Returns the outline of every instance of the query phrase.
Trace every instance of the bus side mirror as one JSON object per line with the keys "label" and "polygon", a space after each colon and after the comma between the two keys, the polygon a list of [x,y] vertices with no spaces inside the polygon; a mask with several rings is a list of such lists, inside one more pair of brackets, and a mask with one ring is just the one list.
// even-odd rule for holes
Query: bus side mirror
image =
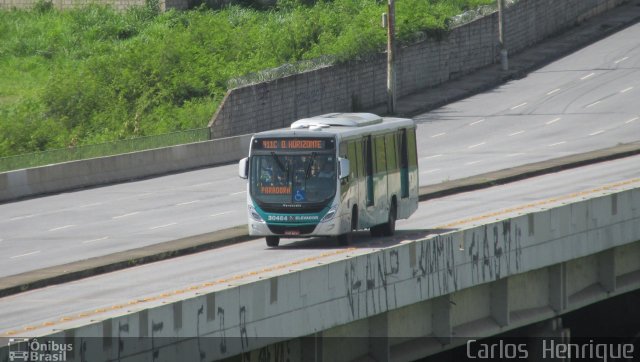
{"label": "bus side mirror", "polygon": [[238,169],[238,173],[240,178],[247,179],[248,177],[248,157],[244,158],[239,161]]}
{"label": "bus side mirror", "polygon": [[343,158],[339,158],[339,166],[340,170],[339,177],[341,179],[343,179],[349,176],[350,172],[350,161],[347,159]]}

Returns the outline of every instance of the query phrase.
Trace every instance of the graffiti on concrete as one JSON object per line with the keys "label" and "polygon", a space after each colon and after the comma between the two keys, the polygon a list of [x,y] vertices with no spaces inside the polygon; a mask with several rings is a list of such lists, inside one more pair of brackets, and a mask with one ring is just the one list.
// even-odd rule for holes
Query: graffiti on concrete
{"label": "graffiti on concrete", "polygon": [[486,225],[482,227],[480,231],[474,230],[471,239],[471,244],[469,248],[469,256],[471,260],[471,274],[473,283],[492,281],[511,274],[520,271],[521,267],[522,253],[522,228],[511,220],[506,220],[491,226]]}
{"label": "graffiti on concrete", "polygon": [[345,280],[346,292],[349,305],[352,317],[353,318],[359,317],[359,305],[357,301],[358,296],[362,283],[358,278],[356,274],[356,260],[350,260],[347,264],[345,271]]}
{"label": "graffiti on concrete", "polygon": [[364,280],[364,310],[365,316],[367,316],[388,310],[397,306],[397,298],[395,290],[395,286],[390,285],[390,279],[396,278],[400,270],[399,254],[397,250],[389,250],[381,253],[377,256],[370,255],[366,256],[366,263],[363,276],[359,276],[357,272],[357,258],[348,262],[345,268],[345,272],[346,292],[350,310],[353,318],[360,317],[360,293],[363,286],[362,280]]}
{"label": "graffiti on concrete", "polygon": [[[413,276],[417,279],[421,296],[429,298],[438,295],[447,294],[458,289],[458,281],[457,272],[455,266],[455,253],[453,237],[449,235],[439,236],[423,241],[419,243],[419,257],[417,265],[417,269],[413,269]],[[426,283],[426,291],[422,289]]]}
{"label": "graffiti on concrete", "polygon": [[221,354],[225,354],[227,350],[226,340],[225,329],[225,320],[224,322],[225,311],[222,307],[218,307],[217,312],[218,318],[219,316],[220,330],[222,334],[220,338],[220,350]]}
{"label": "graffiti on concrete", "polygon": [[204,304],[201,305],[199,309],[198,307],[196,318],[197,324],[196,323],[197,335],[197,343],[199,354],[200,361],[202,361],[206,360],[206,353],[202,348],[201,343],[200,322],[200,317],[205,315],[204,314]]}
{"label": "graffiti on concrete", "polygon": [[240,335],[242,351],[245,351],[249,349],[249,341],[246,326],[246,308],[245,306],[241,306],[239,310],[240,331]]}
{"label": "graffiti on concrete", "polygon": [[154,361],[159,357],[160,349],[155,347],[155,335],[157,332],[161,332],[163,330],[164,324],[163,322],[156,323],[152,321],[152,334],[151,338],[152,350],[152,357]]}
{"label": "graffiti on concrete", "polygon": [[116,359],[120,360],[121,359],[121,355],[124,350],[124,341],[122,337],[122,332],[129,333],[129,324],[127,323],[122,324],[122,321],[119,321],[118,324],[118,355],[117,353],[118,358]]}

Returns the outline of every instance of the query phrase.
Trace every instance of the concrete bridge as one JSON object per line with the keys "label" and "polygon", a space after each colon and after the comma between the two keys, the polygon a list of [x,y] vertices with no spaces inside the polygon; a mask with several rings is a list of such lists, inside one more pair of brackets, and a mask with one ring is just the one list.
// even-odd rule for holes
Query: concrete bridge
{"label": "concrete bridge", "polygon": [[400,361],[422,358],[466,343],[467,338],[480,339],[534,323],[559,317],[566,313],[640,288],[640,179],[633,179],[587,191],[543,201],[445,225],[435,230],[398,235],[393,246],[365,252],[356,248],[340,249],[315,258],[307,258],[177,291],[137,309],[135,303],[100,311],[58,323],[50,333],[34,330],[31,336],[43,341],[48,337],[78,346],[65,357],[78,360],[213,360],[229,358],[260,360],[266,356],[280,357],[292,360],[351,360],[363,358]]}

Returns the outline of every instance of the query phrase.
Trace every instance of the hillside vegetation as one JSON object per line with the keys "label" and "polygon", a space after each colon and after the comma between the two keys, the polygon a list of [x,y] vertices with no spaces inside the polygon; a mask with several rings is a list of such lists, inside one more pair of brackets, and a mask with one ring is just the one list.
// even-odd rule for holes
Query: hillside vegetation
{"label": "hillside vegetation", "polygon": [[[386,9],[386,0],[280,0],[272,7],[252,6],[252,0],[244,0],[244,6],[236,5],[214,10],[203,5],[188,11],[159,12],[153,3],[123,12],[95,5],[76,10],[56,11],[49,3],[41,2],[32,10],[0,10],[0,157],[49,149],[91,144],[202,127],[206,126],[226,91],[229,80],[250,73],[328,54],[340,61],[349,60],[385,49],[386,35],[380,24],[380,16]],[[402,41],[409,42],[421,33],[436,35],[448,30],[448,19],[468,9],[495,2],[491,0],[396,0],[397,34]]]}

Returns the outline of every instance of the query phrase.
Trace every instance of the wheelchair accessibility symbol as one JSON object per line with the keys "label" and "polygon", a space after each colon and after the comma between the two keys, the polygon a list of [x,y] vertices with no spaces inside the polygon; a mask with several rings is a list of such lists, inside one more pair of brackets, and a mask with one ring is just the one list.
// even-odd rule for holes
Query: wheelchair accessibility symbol
{"label": "wheelchair accessibility symbol", "polygon": [[297,202],[301,202],[306,200],[306,196],[304,191],[302,190],[296,190],[294,197],[294,200]]}

